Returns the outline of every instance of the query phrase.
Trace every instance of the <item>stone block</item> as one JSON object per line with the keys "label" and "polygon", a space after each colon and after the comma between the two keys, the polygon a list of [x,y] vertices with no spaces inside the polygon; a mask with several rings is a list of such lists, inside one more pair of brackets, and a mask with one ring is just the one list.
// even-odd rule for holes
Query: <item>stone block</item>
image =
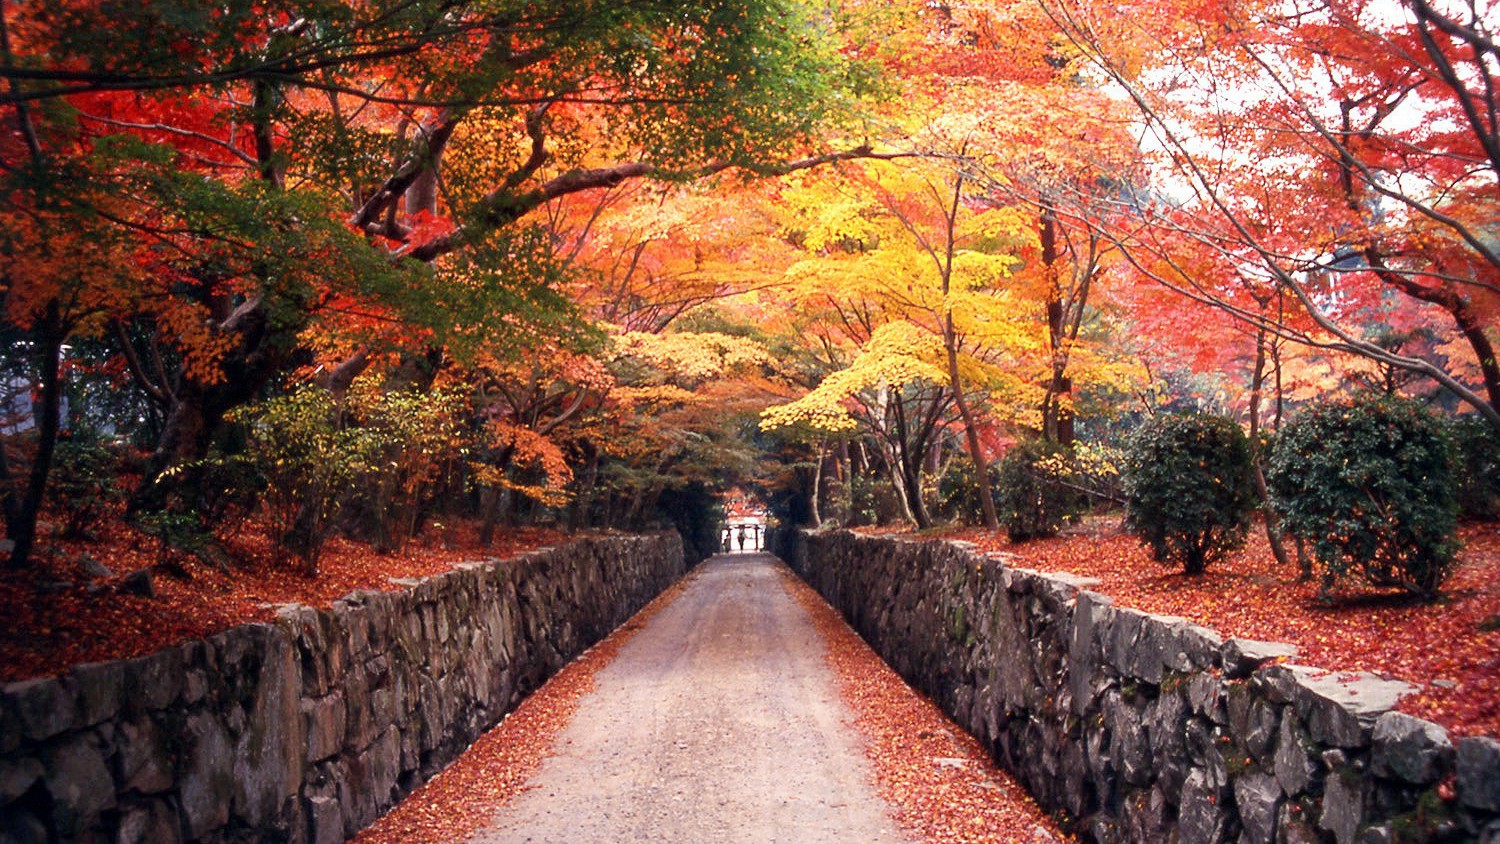
{"label": "stone block", "polygon": [[1180,694],[1164,693],[1146,708],[1145,719],[1149,734],[1152,765],[1157,783],[1169,793],[1176,793],[1181,789],[1188,771],[1189,761],[1185,740],[1186,724],[1189,714],[1186,699]]}
{"label": "stone block", "polygon": [[180,824],[176,813],[168,803],[158,800],[150,800],[130,805],[122,810],[115,840],[116,844],[178,844],[182,841]]}
{"label": "stone block", "polygon": [[1452,764],[1454,749],[1446,731],[1435,723],[1396,712],[1387,712],[1378,718],[1372,731],[1372,759],[1374,774],[1389,778],[1397,778],[1416,785],[1425,785],[1435,782]]}
{"label": "stone block", "polygon": [[1296,646],[1285,643],[1260,641],[1241,638],[1230,638],[1221,645],[1219,658],[1225,677],[1231,679],[1247,677],[1267,663],[1277,659],[1293,659],[1298,653]]}
{"label": "stone block", "polygon": [[205,711],[188,716],[182,735],[187,748],[184,768],[178,789],[185,826],[189,840],[197,840],[226,825],[229,819],[233,796],[236,789],[233,750],[228,734],[216,718]]}
{"label": "stone block", "polygon": [[0,754],[10,754],[15,752],[20,746],[23,740],[24,729],[19,712],[15,709],[15,703],[5,692],[5,687],[0,684]]}
{"label": "stone block", "polygon": [[343,816],[338,799],[328,796],[316,796],[306,799],[310,844],[341,844],[345,841]]}
{"label": "stone block", "polygon": [[401,736],[395,728],[387,728],[370,746],[365,755],[364,764],[368,777],[367,781],[376,805],[382,810],[391,804],[401,771]]}
{"label": "stone block", "polygon": [[44,768],[38,759],[30,757],[13,758],[9,757],[0,757],[0,808],[24,795],[43,776]]}
{"label": "stone block", "polygon": [[1106,664],[1113,668],[1121,677],[1141,679],[1137,667],[1142,658],[1138,652],[1141,646],[1142,629],[1149,617],[1147,613],[1128,608],[1109,607],[1105,614],[1107,618],[1107,639],[1104,644],[1103,652]]}
{"label": "stone block", "polygon": [[170,790],[175,784],[173,759],[169,756],[165,737],[157,725],[149,716],[141,715],[135,719],[118,722],[116,764],[118,779],[123,789],[143,794],[155,794]]}
{"label": "stone block", "polygon": [[95,725],[115,717],[119,711],[125,675],[124,664],[118,660],[109,662],[81,664],[72,668],[66,681],[76,695],[78,707],[79,724],[86,727]]}
{"label": "stone block", "polygon": [[341,694],[335,692],[316,699],[304,699],[300,705],[305,725],[306,749],[306,762],[310,764],[332,757],[343,747],[346,727],[347,710]]}
{"label": "stone block", "polygon": [[5,699],[5,707],[14,712],[23,735],[32,741],[41,742],[58,735],[72,727],[77,719],[77,710],[74,698],[59,680],[54,678],[38,678],[6,684],[0,693]]}
{"label": "stone block", "polygon": [[104,757],[91,735],[84,733],[74,735],[49,748],[43,757],[45,770],[44,777],[47,790],[51,796],[54,827],[66,838],[97,826],[100,813],[115,806],[115,784]]}
{"label": "stone block", "polygon": [[1312,825],[1313,818],[1305,818],[1300,804],[1290,801],[1282,805],[1279,823],[1278,844],[1323,844],[1325,839]]}
{"label": "stone block", "polygon": [[1199,672],[1218,666],[1224,639],[1216,630],[1183,619],[1171,623],[1166,641],[1167,648],[1164,658],[1166,666],[1178,672]]}
{"label": "stone block", "polygon": [[1119,695],[1112,695],[1105,698],[1104,713],[1105,723],[1112,733],[1111,756],[1113,765],[1125,782],[1138,787],[1149,785],[1154,776],[1151,747],[1142,711],[1123,701]]}
{"label": "stone block", "polygon": [[1280,787],[1274,777],[1258,771],[1247,771],[1234,779],[1232,788],[1241,826],[1240,844],[1275,844],[1278,813],[1283,797]]}
{"label": "stone block", "polygon": [[1275,704],[1280,705],[1292,704],[1295,699],[1298,685],[1297,676],[1287,664],[1273,663],[1255,671],[1249,678],[1250,689]]}
{"label": "stone block", "polygon": [[1458,739],[1456,753],[1456,767],[1458,796],[1463,805],[1488,812],[1500,812],[1500,741],[1490,737],[1470,736]]}
{"label": "stone block", "polygon": [[362,667],[352,666],[345,676],[342,688],[346,706],[346,728],[343,746],[354,753],[364,750],[379,732],[374,723],[368,677]]}
{"label": "stone block", "polygon": [[1224,803],[1223,789],[1214,783],[1208,773],[1202,770],[1194,770],[1187,779],[1183,787],[1179,804],[1178,827],[1182,841],[1200,844],[1216,844],[1225,840],[1229,819]]}
{"label": "stone block", "polygon": [[1293,665],[1282,665],[1275,668],[1291,676],[1294,685],[1293,700],[1299,715],[1305,722],[1312,740],[1323,745],[1345,748],[1359,748],[1367,745],[1376,720],[1394,707],[1400,698],[1414,689],[1411,685],[1361,672],[1337,673]]}
{"label": "stone block", "polygon": [[0,844],[50,844],[57,839],[50,834],[46,823],[33,813],[21,808],[9,809],[0,806]]}
{"label": "stone block", "polygon": [[1365,821],[1368,796],[1368,780],[1346,765],[1332,765],[1325,782],[1321,816],[1318,822],[1320,828],[1333,834],[1337,844],[1356,844],[1359,832]]}
{"label": "stone block", "polygon": [[300,784],[306,755],[305,720],[300,713],[300,673],[292,640],[284,630],[263,625],[259,632],[261,664],[253,694],[246,715],[246,724],[235,745],[233,813],[250,828],[263,828],[274,822],[287,798],[294,796]]}
{"label": "stone block", "polygon": [[182,650],[174,646],[143,657],[130,660],[125,663],[125,695],[127,699],[139,702],[146,711],[161,711],[176,701],[184,686],[185,673]]}
{"label": "stone block", "polygon": [[1233,734],[1239,737],[1242,748],[1259,764],[1269,769],[1276,746],[1280,721],[1281,708],[1265,699],[1248,693],[1235,695],[1237,706],[1233,707],[1230,723]]}
{"label": "stone block", "polygon": [[1274,774],[1285,795],[1292,797],[1307,792],[1318,773],[1318,768],[1312,757],[1312,748],[1308,746],[1301,730],[1292,717],[1284,717],[1281,722],[1274,758]]}
{"label": "stone block", "polygon": [[1121,818],[1125,840],[1141,842],[1164,841],[1170,838],[1170,820],[1168,814],[1168,801],[1160,788],[1135,790],[1122,801]]}

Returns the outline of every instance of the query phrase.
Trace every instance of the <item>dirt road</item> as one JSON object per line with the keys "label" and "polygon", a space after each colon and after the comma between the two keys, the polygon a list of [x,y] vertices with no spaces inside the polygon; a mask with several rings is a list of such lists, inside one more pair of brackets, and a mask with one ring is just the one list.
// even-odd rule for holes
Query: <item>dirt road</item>
{"label": "dirt road", "polygon": [[870,770],[823,657],[822,642],[803,609],[780,587],[777,560],[765,554],[730,554],[710,559],[678,599],[636,632],[609,666],[596,674],[597,690],[583,699],[574,718],[557,742],[557,752],[543,763],[526,792],[507,805],[488,828],[472,839],[473,844],[627,842],[908,842],[873,789]]}

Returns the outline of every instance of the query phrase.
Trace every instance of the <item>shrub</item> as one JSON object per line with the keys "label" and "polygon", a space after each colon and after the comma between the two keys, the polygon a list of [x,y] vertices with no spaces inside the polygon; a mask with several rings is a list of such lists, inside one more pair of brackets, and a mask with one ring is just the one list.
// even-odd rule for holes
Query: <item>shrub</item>
{"label": "shrub", "polygon": [[995,491],[1000,520],[1012,542],[1020,542],[1057,535],[1066,519],[1076,515],[1081,509],[1082,497],[1070,484],[1074,471],[1072,450],[1048,439],[1019,443],[1009,450],[999,463]]}
{"label": "shrub", "polygon": [[71,539],[85,536],[90,525],[96,524],[108,509],[124,500],[126,494],[117,482],[118,461],[108,442],[95,431],[84,429],[72,432],[57,443],[48,489],[49,496],[62,518],[62,534]]}
{"label": "shrub", "polygon": [[361,535],[369,539],[378,553],[399,552],[418,531],[424,506],[429,504],[445,475],[455,474],[466,443],[460,420],[466,402],[460,393],[445,391],[420,392],[412,389],[384,390],[370,380],[361,380],[349,394],[348,414],[359,427],[362,447],[370,450],[350,504],[361,526]]}
{"label": "shrub", "polygon": [[1438,421],[1412,400],[1366,394],[1347,401],[1322,401],[1305,408],[1279,435],[1269,468],[1269,486],[1283,517],[1283,527],[1310,547],[1313,557],[1322,568],[1325,588],[1352,571],[1378,586],[1396,586],[1426,597],[1434,595],[1454,564],[1457,507],[1450,444]]}
{"label": "shrub", "polygon": [[[945,519],[956,519],[970,525],[983,524],[983,518],[979,486],[973,463],[965,454],[951,460],[938,480],[938,515]],[[991,469],[992,487],[996,477]]]}
{"label": "shrub", "polygon": [[1453,446],[1456,489],[1460,518],[1479,521],[1500,519],[1500,434],[1492,424],[1476,415],[1454,419],[1450,424],[1450,434]]}
{"label": "shrub", "polygon": [[1237,425],[1227,419],[1204,414],[1162,415],[1147,421],[1130,436],[1125,459],[1126,527],[1149,544],[1156,561],[1182,565],[1187,574],[1197,574],[1243,544],[1248,529],[1253,500],[1250,483],[1250,453],[1247,439]]}
{"label": "shrub", "polygon": [[271,539],[280,553],[291,552],[301,560],[308,575],[316,575],[318,559],[332,519],[356,483],[370,467],[376,452],[365,433],[345,426],[336,403],[328,390],[306,385],[290,393],[244,409],[239,416],[247,425],[248,453],[266,483],[263,500]]}

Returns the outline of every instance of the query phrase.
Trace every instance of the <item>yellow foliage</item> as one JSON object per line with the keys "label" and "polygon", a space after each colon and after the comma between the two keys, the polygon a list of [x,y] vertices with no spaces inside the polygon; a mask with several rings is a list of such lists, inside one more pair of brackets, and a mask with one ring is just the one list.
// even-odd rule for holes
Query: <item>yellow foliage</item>
{"label": "yellow foliage", "polygon": [[696,382],[718,378],[769,362],[770,358],[763,347],[753,340],[714,332],[678,332],[659,334],[640,332],[628,332],[615,338],[618,357],[635,359],[663,373],[666,379]]}
{"label": "yellow foliage", "polygon": [[814,389],[797,400],[768,408],[761,415],[761,429],[768,430],[802,425],[828,434],[853,431],[858,425],[845,406],[850,399],[867,390],[885,388],[897,388],[920,380],[945,386],[948,381],[942,344],[934,335],[910,322],[892,322],[877,328],[866,345],[848,367],[830,374]]}

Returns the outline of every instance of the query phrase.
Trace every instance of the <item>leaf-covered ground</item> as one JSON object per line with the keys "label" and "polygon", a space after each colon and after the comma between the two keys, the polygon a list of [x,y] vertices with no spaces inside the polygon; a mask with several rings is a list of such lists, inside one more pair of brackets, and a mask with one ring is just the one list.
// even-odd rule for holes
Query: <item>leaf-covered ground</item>
{"label": "leaf-covered ground", "polygon": [[1113,597],[1117,604],[1156,613],[1182,616],[1231,636],[1294,643],[1299,649],[1298,663],[1340,671],[1361,670],[1411,683],[1420,689],[1402,700],[1398,708],[1463,734],[1500,735],[1500,525],[1468,525],[1459,532],[1464,544],[1458,568],[1443,587],[1443,597],[1435,603],[1418,603],[1404,596],[1346,584],[1335,590],[1330,601],[1319,600],[1316,583],[1298,582],[1295,572],[1279,567],[1261,533],[1255,533],[1244,550],[1200,576],[1191,578],[1153,561],[1144,546],[1112,523],[1094,523],[1080,533],[1013,546],[1001,535],[978,530],[946,531],[942,536],[974,542],[982,550],[1001,555],[1009,564],[1046,571],[1065,571],[1102,580],[1094,589]]}
{"label": "leaf-covered ground", "polygon": [[783,584],[810,614],[826,643],[828,662],[835,672],[841,695],[855,713],[855,725],[867,743],[867,754],[874,765],[880,793],[895,810],[899,823],[917,839],[932,844],[1003,842],[1026,844],[1076,840],[1062,833],[1018,783],[998,769],[979,743],[946,717],[936,705],[906,685],[815,591],[788,572]]}
{"label": "leaf-covered ground", "polygon": [[[0,682],[59,674],[73,664],[140,656],[181,641],[208,636],[244,622],[272,620],[277,604],[294,603],[323,607],[357,589],[395,590],[390,578],[420,577],[444,571],[463,561],[506,556],[567,539],[554,531],[528,529],[509,532],[487,547],[477,543],[472,525],[455,525],[435,535],[414,539],[399,554],[379,555],[366,545],[337,538],[330,540],[320,561],[318,577],[310,579],[287,564],[273,564],[269,547],[257,532],[248,530],[229,544],[222,566],[184,555],[173,556],[170,574],[158,569],[152,580],[158,596],[149,598],[121,591],[124,575],[157,564],[159,543],[112,519],[97,526],[100,536],[91,542],[51,543],[34,571],[4,573],[0,583]],[[111,576],[90,575],[88,559],[109,569]]]}

